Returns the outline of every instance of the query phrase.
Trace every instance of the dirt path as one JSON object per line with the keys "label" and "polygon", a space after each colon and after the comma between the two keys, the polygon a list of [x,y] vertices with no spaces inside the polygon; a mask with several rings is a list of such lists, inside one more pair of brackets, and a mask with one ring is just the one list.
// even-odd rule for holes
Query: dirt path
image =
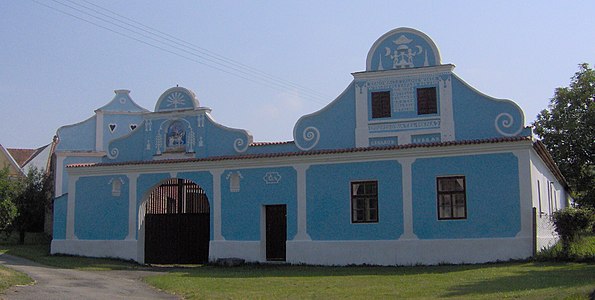
{"label": "dirt path", "polygon": [[159,273],[155,271],[136,271],[132,270],[118,271],[85,271],[66,269],[60,269],[41,265],[25,259],[0,253],[0,263],[10,268],[26,273],[36,282],[32,285],[12,287],[0,295],[0,299],[10,300],[15,299],[41,299],[45,300],[56,299],[107,299],[111,300],[118,299],[178,299],[177,297],[155,289],[140,280],[143,277]]}

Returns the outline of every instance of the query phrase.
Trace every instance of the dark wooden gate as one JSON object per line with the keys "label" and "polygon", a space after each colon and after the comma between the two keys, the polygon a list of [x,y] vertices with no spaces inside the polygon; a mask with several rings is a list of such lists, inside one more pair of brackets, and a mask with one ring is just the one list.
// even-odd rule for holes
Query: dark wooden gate
{"label": "dark wooden gate", "polygon": [[287,236],[286,213],[286,205],[265,205],[266,213],[266,257],[268,261],[286,261],[286,244]]}
{"label": "dark wooden gate", "polygon": [[145,227],[145,263],[171,264],[175,263],[184,264],[208,263],[210,232],[210,217],[208,200],[203,190],[196,184],[190,180],[178,179],[170,179],[155,189],[149,197],[146,204]]}

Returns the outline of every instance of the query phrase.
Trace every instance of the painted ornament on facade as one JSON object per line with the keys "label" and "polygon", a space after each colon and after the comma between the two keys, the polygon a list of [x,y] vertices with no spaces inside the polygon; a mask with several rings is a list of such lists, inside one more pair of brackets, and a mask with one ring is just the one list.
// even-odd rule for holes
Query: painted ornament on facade
{"label": "painted ornament on facade", "polygon": [[186,131],[185,133],[184,125],[179,121],[174,121],[169,127],[167,133],[166,139],[168,148],[178,148],[184,146],[186,143]]}
{"label": "painted ornament on facade", "polygon": [[277,184],[279,183],[281,179],[281,175],[277,172],[267,172],[263,178],[263,179],[266,183],[267,184]]}
{"label": "painted ornament on facade", "polygon": [[[428,58],[427,53],[422,46],[412,44],[413,40],[408,38],[404,34],[392,42],[395,44],[396,48],[385,47],[385,56],[390,57],[393,62],[392,69],[409,68],[416,67],[414,63],[414,58],[420,55],[425,54],[424,62],[424,66],[429,66]],[[382,66],[380,63],[379,70]]]}
{"label": "painted ornament on facade", "polygon": [[178,104],[180,106],[184,106],[185,104],[184,94],[180,92],[172,92],[167,98],[167,107],[168,107],[178,108]]}

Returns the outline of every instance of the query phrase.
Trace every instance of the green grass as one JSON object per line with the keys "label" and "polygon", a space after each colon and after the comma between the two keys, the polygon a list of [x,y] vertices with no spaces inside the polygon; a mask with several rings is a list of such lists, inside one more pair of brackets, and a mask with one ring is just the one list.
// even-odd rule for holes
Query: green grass
{"label": "green grass", "polygon": [[75,269],[94,271],[119,270],[130,269],[144,268],[144,267],[134,262],[104,258],[91,258],[75,256],[59,255],[49,255],[49,244],[23,245],[4,245],[0,244],[0,252],[4,252],[8,254],[29,259],[44,265],[56,267],[60,268]]}
{"label": "green grass", "polygon": [[595,265],[583,263],[554,263],[524,262],[475,265],[419,267],[316,267],[310,266],[254,265],[232,268],[205,266],[174,271],[167,274],[147,277],[145,281],[156,287],[182,296],[188,299],[292,298],[339,299],[349,298],[356,299],[411,298],[440,298],[445,297],[490,299],[513,298],[536,299],[587,299],[589,293],[595,290]]}
{"label": "green grass", "polygon": [[[274,265],[247,265],[239,267],[195,266],[183,268],[164,267],[160,269],[168,272],[161,275],[146,277],[145,281],[153,286],[189,299],[260,299],[264,298],[301,299],[343,299],[416,298],[420,299],[447,298],[497,299],[506,298],[539,299],[588,299],[588,295],[595,290],[595,262],[559,262],[547,261],[498,263],[494,264],[397,267],[370,267],[364,266],[330,267]],[[49,245],[0,245],[0,251],[27,258],[49,266],[86,270],[117,270],[146,268],[135,263],[119,260],[49,255]],[[31,282],[27,277],[2,268],[0,272],[0,287]],[[594,252],[588,252],[595,238],[582,241],[577,247],[577,252],[586,251],[586,258]]]}
{"label": "green grass", "polygon": [[587,262],[595,262],[595,234],[589,234],[591,235],[586,235],[577,240],[572,243],[570,249],[568,257],[564,257],[562,253],[562,247],[560,243],[555,244],[554,246],[547,249],[543,249],[536,257],[537,260],[545,261],[560,260],[566,261]]}
{"label": "green grass", "polygon": [[22,285],[29,284],[33,282],[33,280],[23,273],[7,268],[0,264],[0,293],[10,287],[16,285]]}

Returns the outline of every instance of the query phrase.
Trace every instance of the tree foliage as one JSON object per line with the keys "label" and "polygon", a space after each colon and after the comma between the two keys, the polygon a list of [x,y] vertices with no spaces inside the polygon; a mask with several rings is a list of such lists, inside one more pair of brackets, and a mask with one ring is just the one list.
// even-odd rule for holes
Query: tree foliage
{"label": "tree foliage", "polygon": [[573,193],[573,196],[578,204],[582,206],[595,207],[595,77],[595,72],[587,63],[579,64],[579,69],[571,79],[569,87],[557,88],[548,108],[541,111],[533,124],[536,133],[550,152],[567,181]]}
{"label": "tree foliage", "polygon": [[4,233],[6,234],[11,230],[14,220],[17,215],[17,208],[15,204],[14,205],[14,200],[18,194],[19,190],[18,182],[14,179],[10,178],[8,169],[7,167],[0,170],[0,233]]}
{"label": "tree foliage", "polygon": [[23,245],[26,232],[34,232],[43,231],[45,211],[51,199],[51,188],[50,179],[43,170],[41,171],[36,168],[30,168],[27,175],[22,181],[22,188],[20,192],[14,200],[18,213],[14,221],[13,227],[19,234],[19,243]]}

